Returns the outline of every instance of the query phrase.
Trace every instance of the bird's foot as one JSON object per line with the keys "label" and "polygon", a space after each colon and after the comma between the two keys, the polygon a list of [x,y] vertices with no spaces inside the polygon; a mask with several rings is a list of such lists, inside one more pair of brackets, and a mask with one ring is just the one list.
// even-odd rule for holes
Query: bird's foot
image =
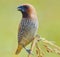
{"label": "bird's foot", "polygon": [[30,49],[23,48],[27,51],[28,54],[32,54],[33,55]]}
{"label": "bird's foot", "polygon": [[30,49],[26,49],[26,51],[29,53],[27,54],[32,54],[33,55]]}
{"label": "bird's foot", "polygon": [[24,48],[28,54],[32,54],[33,55],[31,50],[24,47],[26,46],[23,45]]}

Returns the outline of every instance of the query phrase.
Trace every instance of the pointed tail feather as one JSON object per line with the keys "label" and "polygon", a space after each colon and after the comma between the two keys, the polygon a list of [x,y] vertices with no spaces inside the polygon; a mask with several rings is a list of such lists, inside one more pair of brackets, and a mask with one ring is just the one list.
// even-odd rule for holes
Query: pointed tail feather
{"label": "pointed tail feather", "polygon": [[22,46],[20,45],[19,44],[15,54],[17,55],[18,54],[21,52]]}

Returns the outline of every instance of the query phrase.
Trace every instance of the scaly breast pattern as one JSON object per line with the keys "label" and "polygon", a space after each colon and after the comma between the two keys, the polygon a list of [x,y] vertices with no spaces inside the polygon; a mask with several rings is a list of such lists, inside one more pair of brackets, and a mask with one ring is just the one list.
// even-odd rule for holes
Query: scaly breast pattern
{"label": "scaly breast pattern", "polygon": [[32,21],[31,19],[24,19],[26,18],[22,19],[19,32],[18,33],[18,40],[21,44],[22,43],[24,42],[24,44],[27,40],[29,43],[36,34],[38,27],[38,20],[37,19]]}

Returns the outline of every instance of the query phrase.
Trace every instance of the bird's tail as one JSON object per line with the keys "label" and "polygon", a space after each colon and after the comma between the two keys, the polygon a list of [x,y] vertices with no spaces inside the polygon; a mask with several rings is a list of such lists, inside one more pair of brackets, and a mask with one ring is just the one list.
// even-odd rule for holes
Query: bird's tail
{"label": "bird's tail", "polygon": [[21,52],[22,46],[20,45],[19,44],[15,54],[17,55],[18,54]]}

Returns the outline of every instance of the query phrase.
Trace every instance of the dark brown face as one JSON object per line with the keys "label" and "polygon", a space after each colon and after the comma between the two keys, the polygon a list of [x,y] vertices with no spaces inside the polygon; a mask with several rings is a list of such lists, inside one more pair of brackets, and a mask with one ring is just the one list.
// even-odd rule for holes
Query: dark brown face
{"label": "dark brown face", "polygon": [[23,17],[32,17],[34,13],[35,16],[35,9],[32,5],[28,4],[23,4],[25,5],[22,5],[18,7],[18,11],[21,11]]}
{"label": "dark brown face", "polygon": [[29,5],[22,5],[18,7],[18,11],[21,11],[24,18],[25,17],[29,17],[30,15],[30,13],[31,9]]}
{"label": "dark brown face", "polygon": [[27,11],[28,11],[30,7],[27,5],[23,5],[18,7],[18,11],[21,11],[23,13],[27,13]]}

